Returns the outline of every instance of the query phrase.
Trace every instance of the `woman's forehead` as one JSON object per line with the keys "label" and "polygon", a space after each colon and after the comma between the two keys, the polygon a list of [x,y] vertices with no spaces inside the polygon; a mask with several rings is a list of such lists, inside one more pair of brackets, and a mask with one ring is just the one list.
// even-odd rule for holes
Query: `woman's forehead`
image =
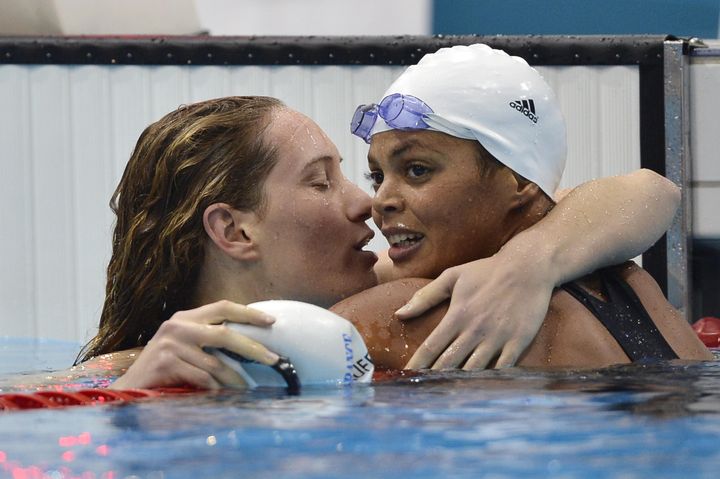
{"label": "woman's forehead", "polygon": [[301,113],[288,108],[283,108],[275,110],[271,115],[270,127],[268,130],[268,141],[279,141],[283,143],[300,143],[309,141],[314,144],[318,144],[322,141],[328,143],[332,143],[326,134],[312,119]]}
{"label": "woman's forehead", "polygon": [[272,114],[271,124],[267,134],[267,141],[275,148],[279,155],[279,163],[286,163],[286,167],[294,169],[302,169],[305,165],[321,157],[340,158],[336,147],[322,129],[313,121],[301,113],[285,108]]}
{"label": "woman's forehead", "polygon": [[391,130],[374,135],[368,153],[368,160],[373,161],[391,160],[409,154],[427,152],[442,154],[450,154],[473,147],[472,142],[452,137],[444,133],[424,130],[420,131],[411,131]]}

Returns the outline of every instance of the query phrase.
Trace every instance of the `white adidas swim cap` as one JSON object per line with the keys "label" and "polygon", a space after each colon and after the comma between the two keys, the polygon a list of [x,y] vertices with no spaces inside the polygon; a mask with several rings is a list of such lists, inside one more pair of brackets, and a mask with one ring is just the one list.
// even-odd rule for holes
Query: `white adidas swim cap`
{"label": "white adidas swim cap", "polygon": [[[524,60],[483,44],[475,44],[468,46],[456,46],[425,55],[417,65],[411,66],[387,89],[383,98],[396,94],[413,96],[425,103],[433,111],[423,118],[429,129],[464,139],[475,139],[499,161],[520,175],[535,183],[552,198],[560,181],[565,165],[567,145],[565,123],[554,93],[538,72]],[[371,135],[390,129],[381,113],[372,130]]]}
{"label": "white adidas swim cap", "polygon": [[[374,367],[362,337],[350,322],[329,310],[307,303],[285,300],[270,300],[247,305],[272,315],[276,321],[271,327],[263,328],[245,324],[227,323],[229,327],[262,344],[272,351],[288,359],[293,365],[302,386],[323,385],[348,385],[354,383],[370,383]],[[290,386],[280,373],[269,366],[231,356],[225,351],[214,349],[213,353],[240,374],[251,388],[259,386]]]}

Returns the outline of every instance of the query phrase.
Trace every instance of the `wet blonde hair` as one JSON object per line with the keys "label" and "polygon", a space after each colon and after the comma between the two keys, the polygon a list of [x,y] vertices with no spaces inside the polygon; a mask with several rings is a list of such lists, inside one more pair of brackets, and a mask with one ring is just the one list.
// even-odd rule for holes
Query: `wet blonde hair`
{"label": "wet blonde hair", "polygon": [[111,199],[110,206],[117,218],[113,236],[113,249],[107,272],[106,295],[101,315],[98,334],[84,347],[77,359],[85,360],[104,353],[145,345],[162,323],[176,312],[190,307],[204,255],[205,234],[202,217],[205,209],[213,203],[222,202],[240,210],[261,211],[263,204],[263,184],[276,162],[275,151],[263,138],[272,110],[285,106],[279,100],[267,97],[226,97],[180,107],[147,127],[140,136],[120,182]]}

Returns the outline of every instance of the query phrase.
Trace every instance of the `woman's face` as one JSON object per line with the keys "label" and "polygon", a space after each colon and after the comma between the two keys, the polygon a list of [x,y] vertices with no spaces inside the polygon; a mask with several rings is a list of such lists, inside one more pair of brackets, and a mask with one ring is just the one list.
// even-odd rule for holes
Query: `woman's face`
{"label": "woman's face", "polygon": [[325,306],[333,305],[339,299],[376,285],[376,279],[373,268],[378,256],[362,249],[374,234],[365,222],[370,216],[371,198],[345,177],[340,168],[341,159],[336,147],[321,129],[310,118],[286,108],[273,111],[271,122],[266,134],[266,141],[277,149],[278,161],[268,177],[264,187],[266,202],[260,222],[260,245],[265,276],[271,283],[271,289],[277,297],[301,300]]}
{"label": "woman's face", "polygon": [[368,155],[370,174],[376,193],[373,203],[373,218],[390,244],[389,255],[394,264],[394,277],[418,277],[433,278],[449,267],[495,254],[508,238],[509,228],[506,220],[512,191],[511,172],[506,168],[498,168],[481,177],[478,167],[476,142],[458,139],[438,132],[392,130],[374,135]]}

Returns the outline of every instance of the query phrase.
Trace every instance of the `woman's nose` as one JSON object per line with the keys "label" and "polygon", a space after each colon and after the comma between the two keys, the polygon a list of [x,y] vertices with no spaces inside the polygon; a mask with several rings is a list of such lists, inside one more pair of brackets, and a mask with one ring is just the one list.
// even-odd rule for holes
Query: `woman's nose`
{"label": "woman's nose", "polygon": [[386,180],[377,189],[373,201],[372,208],[378,213],[383,214],[400,211],[403,207],[403,201],[397,189],[393,187],[393,185]]}
{"label": "woman's nose", "polygon": [[371,218],[372,198],[359,187],[348,180],[346,188],[348,192],[346,205],[348,218],[354,222],[363,222]]}

